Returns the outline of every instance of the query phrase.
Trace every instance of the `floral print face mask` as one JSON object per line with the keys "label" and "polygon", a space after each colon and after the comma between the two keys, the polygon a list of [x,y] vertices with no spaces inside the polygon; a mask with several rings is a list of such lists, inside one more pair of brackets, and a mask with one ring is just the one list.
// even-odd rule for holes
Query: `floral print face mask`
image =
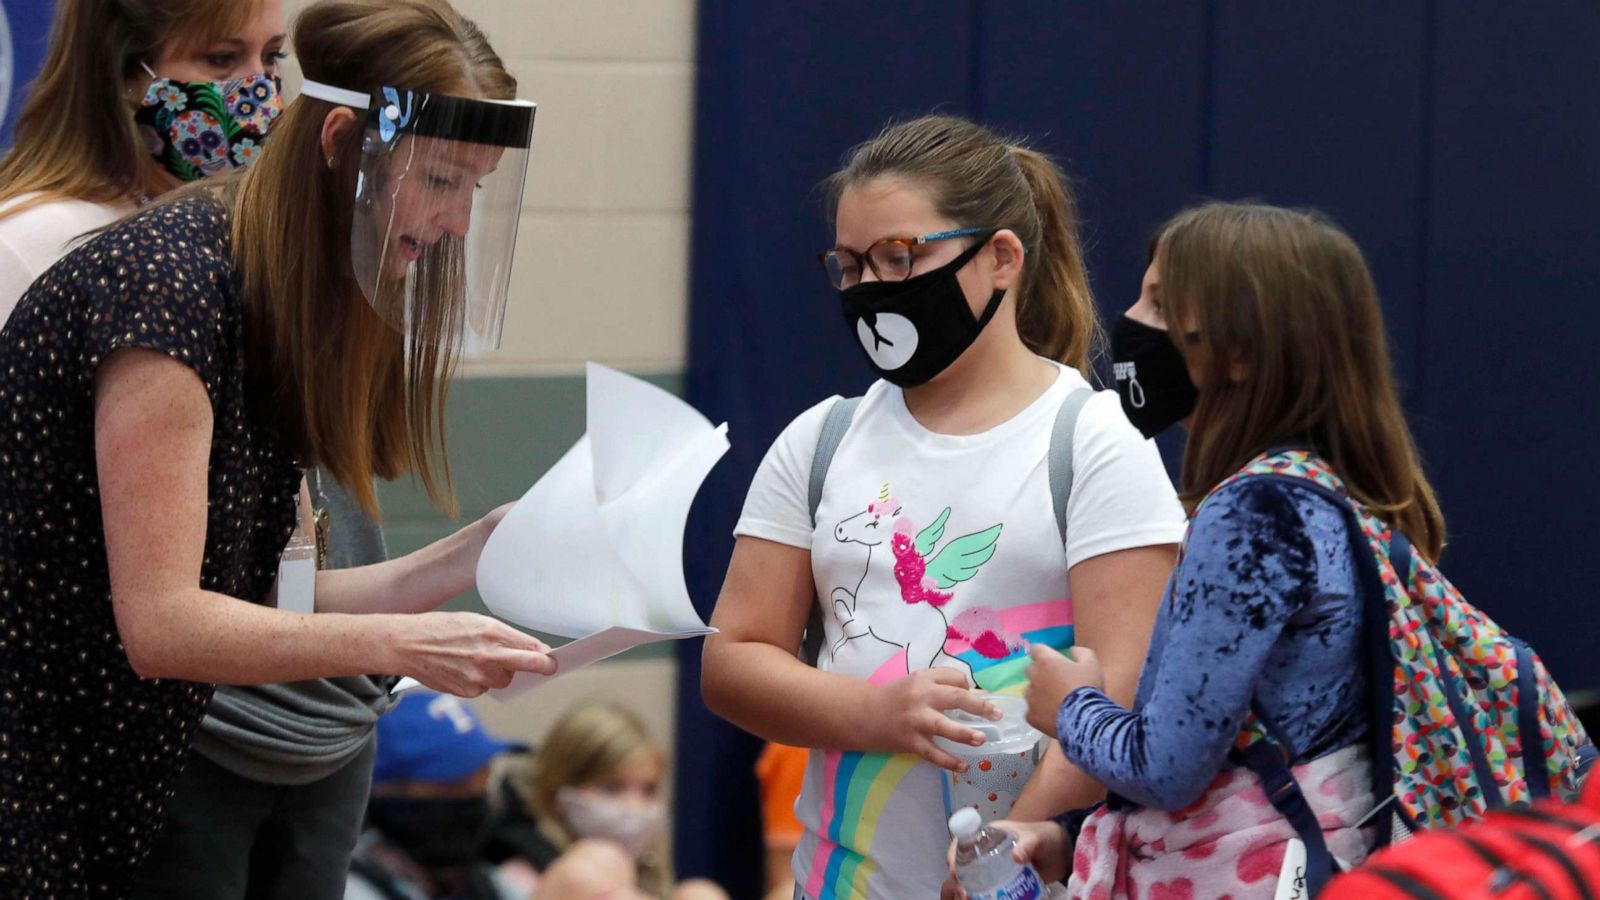
{"label": "floral print face mask", "polygon": [[151,155],[169,172],[185,183],[242,167],[258,158],[272,124],[284,111],[280,79],[263,74],[226,82],[181,82],[151,74],[153,79],[134,117]]}

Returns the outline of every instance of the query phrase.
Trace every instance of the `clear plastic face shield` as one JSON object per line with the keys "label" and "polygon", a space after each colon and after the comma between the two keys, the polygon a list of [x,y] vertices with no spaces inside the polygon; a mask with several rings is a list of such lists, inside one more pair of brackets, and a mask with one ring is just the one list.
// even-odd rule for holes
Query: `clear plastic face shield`
{"label": "clear plastic face shield", "polygon": [[379,315],[414,343],[444,348],[455,346],[470,354],[499,348],[535,112],[533,102],[482,100],[386,87],[370,95],[306,81],[302,94],[366,110],[349,248],[356,282]]}

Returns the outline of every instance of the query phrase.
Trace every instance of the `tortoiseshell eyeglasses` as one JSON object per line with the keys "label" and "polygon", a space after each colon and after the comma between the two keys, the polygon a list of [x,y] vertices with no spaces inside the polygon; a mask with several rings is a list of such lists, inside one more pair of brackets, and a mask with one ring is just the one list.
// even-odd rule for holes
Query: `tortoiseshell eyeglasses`
{"label": "tortoiseshell eyeglasses", "polygon": [[879,281],[904,281],[912,276],[915,261],[912,250],[917,246],[944,240],[980,235],[982,241],[992,237],[999,229],[986,227],[957,229],[908,238],[887,238],[874,242],[863,255],[845,247],[834,247],[819,254],[819,258],[835,289],[844,290],[859,284],[864,271],[870,269]]}

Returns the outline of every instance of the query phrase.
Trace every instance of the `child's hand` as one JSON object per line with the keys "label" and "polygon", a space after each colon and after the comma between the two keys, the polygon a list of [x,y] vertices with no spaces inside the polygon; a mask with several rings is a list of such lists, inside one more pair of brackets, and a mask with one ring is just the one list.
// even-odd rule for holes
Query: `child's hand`
{"label": "child's hand", "polygon": [[938,747],[931,739],[936,736],[979,747],[983,742],[982,733],[958,724],[943,713],[947,710],[959,709],[992,719],[1001,718],[1001,711],[967,686],[967,678],[960,672],[946,666],[918,671],[904,678],[877,687],[862,706],[863,724],[868,739],[865,743],[868,749],[915,754],[936,765],[952,771],[965,771],[966,763]]}
{"label": "child's hand", "polygon": [[1105,680],[1099,663],[1093,651],[1081,646],[1071,648],[1069,657],[1046,645],[1035,643],[1030,650],[1032,661],[1025,673],[1029,684],[1026,696],[1029,705],[1027,719],[1030,725],[1048,735],[1055,735],[1058,712],[1067,695],[1077,688],[1086,686],[1103,689]]}
{"label": "child's hand", "polygon": [[[1063,881],[1071,871],[1073,848],[1064,828],[1054,822],[1023,822],[999,820],[987,824],[1010,834],[1014,838],[1013,860],[1033,866],[1046,885]],[[946,855],[949,874],[941,890],[941,900],[965,900],[968,896],[956,878],[955,869],[956,842],[953,838]]]}

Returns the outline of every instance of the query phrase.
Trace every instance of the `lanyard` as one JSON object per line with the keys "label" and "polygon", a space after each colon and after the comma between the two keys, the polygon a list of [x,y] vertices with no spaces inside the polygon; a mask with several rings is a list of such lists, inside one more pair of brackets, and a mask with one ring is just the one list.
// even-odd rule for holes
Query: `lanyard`
{"label": "lanyard", "polygon": [[330,518],[326,496],[322,490],[321,468],[312,470],[312,484],[315,493],[311,517],[316,549],[316,566],[318,570],[326,569],[328,560],[328,543],[330,527]]}

